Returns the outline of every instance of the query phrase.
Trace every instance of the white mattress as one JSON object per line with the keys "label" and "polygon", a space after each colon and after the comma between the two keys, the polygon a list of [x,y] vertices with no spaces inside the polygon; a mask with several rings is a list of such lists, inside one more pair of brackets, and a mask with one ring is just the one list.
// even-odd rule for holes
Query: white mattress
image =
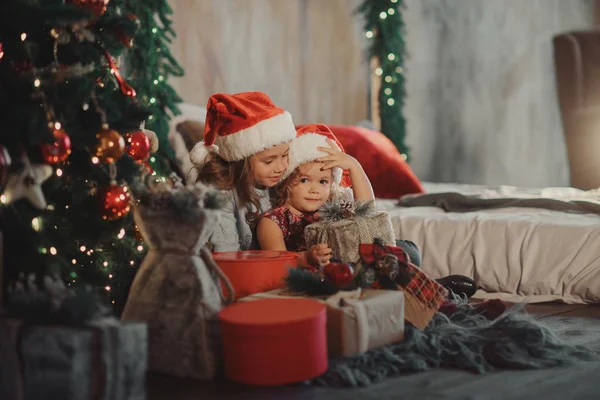
{"label": "white mattress", "polygon": [[[412,240],[421,248],[423,258],[422,268],[435,278],[456,274],[466,275],[475,279],[481,289],[476,296],[480,298],[493,297],[515,302],[526,301],[530,302],[561,301],[568,303],[600,303],[600,215],[566,213],[541,209],[523,208],[509,208],[461,213],[448,213],[436,207],[398,207],[395,200],[381,200],[377,201],[377,207],[390,213],[397,238]],[[425,183],[428,192],[499,193],[504,197],[522,194],[557,198],[575,196],[584,192],[569,188],[519,189],[507,186],[495,187]]]}

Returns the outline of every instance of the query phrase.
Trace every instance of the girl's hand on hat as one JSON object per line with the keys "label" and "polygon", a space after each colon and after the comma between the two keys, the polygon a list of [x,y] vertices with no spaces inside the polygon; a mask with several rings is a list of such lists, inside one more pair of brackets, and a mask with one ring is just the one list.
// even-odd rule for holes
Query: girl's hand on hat
{"label": "girl's hand on hat", "polygon": [[319,158],[317,161],[324,163],[321,169],[324,170],[331,169],[336,167],[340,168],[344,170],[351,170],[359,165],[357,160],[353,157],[339,150],[333,141],[326,139],[330,147],[318,147],[318,151],[319,150],[328,154],[329,155]]}
{"label": "girl's hand on hat", "polygon": [[319,265],[323,266],[328,264],[330,262],[332,255],[332,249],[326,244],[317,244],[310,247],[306,252],[307,262],[312,265]]}

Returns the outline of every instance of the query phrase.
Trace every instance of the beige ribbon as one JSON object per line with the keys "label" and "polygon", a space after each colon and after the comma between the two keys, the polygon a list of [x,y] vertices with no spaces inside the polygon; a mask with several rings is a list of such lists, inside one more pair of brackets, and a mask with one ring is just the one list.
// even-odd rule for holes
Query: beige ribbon
{"label": "beige ribbon", "polygon": [[356,317],[356,331],[349,335],[351,339],[356,338],[356,341],[347,342],[344,333],[346,325],[339,326],[341,335],[338,339],[344,342],[342,348],[346,348],[350,345],[354,348],[352,352],[358,354],[365,352],[369,349],[369,326],[366,308],[364,302],[360,300],[361,294],[361,288],[354,291],[340,291],[325,300],[326,305],[339,311],[345,314],[345,309],[352,308]]}

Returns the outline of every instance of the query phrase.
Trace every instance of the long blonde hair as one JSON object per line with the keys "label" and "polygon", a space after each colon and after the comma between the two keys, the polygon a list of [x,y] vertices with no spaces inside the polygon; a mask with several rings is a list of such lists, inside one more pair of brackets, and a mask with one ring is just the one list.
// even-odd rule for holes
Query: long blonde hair
{"label": "long blonde hair", "polygon": [[234,190],[239,200],[238,208],[243,208],[252,205],[256,211],[250,211],[246,213],[246,219],[249,224],[253,224],[257,220],[260,209],[260,195],[255,188],[256,183],[254,178],[252,156],[238,161],[229,162],[225,160],[216,153],[210,153],[202,166],[196,167],[198,171],[197,181],[205,184],[212,185],[221,190]]}

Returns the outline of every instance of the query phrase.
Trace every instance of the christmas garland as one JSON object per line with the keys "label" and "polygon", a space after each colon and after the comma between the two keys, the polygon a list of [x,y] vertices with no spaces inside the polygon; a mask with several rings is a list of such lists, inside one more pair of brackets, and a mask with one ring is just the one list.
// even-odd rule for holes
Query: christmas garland
{"label": "christmas garland", "polygon": [[401,11],[404,4],[403,0],[364,0],[357,11],[365,17],[364,27],[366,36],[369,41],[369,52],[371,57],[375,57],[379,64],[374,73],[381,78],[381,85],[378,96],[379,102],[379,111],[381,123],[381,132],[391,139],[402,154],[409,160],[409,149],[405,142],[406,132],[406,122],[403,111],[405,92],[404,64],[406,43],[404,37],[404,24]]}

